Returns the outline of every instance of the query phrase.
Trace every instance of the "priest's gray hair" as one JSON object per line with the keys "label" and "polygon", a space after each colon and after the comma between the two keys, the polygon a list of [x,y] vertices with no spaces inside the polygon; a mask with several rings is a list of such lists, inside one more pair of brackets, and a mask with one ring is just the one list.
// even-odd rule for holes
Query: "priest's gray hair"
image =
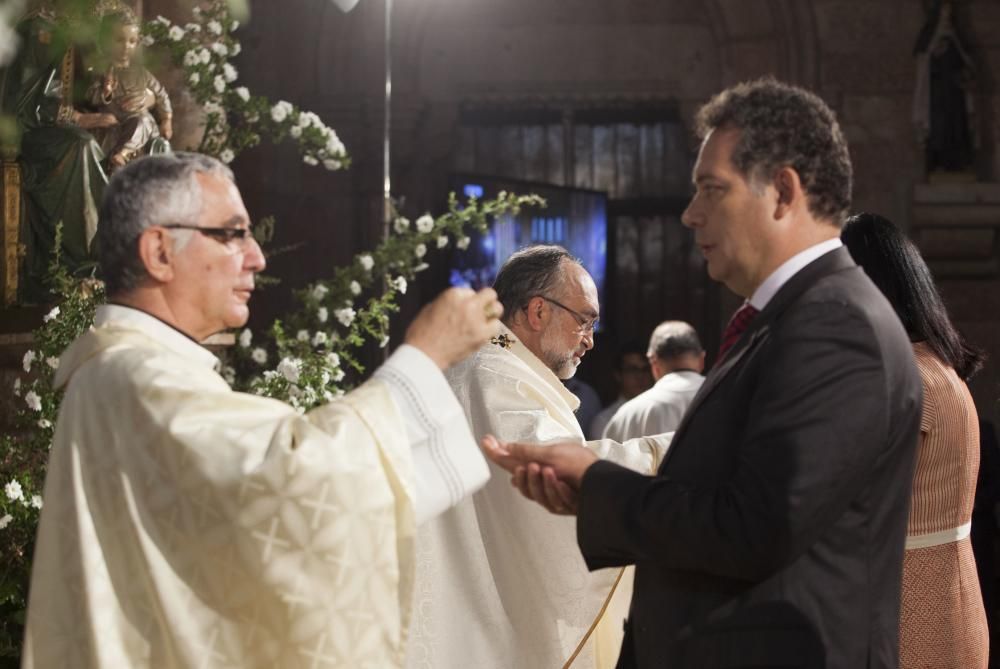
{"label": "priest's gray hair", "polygon": [[683,321],[664,321],[655,328],[650,339],[647,355],[652,356],[664,361],[668,361],[688,354],[699,355],[704,351],[697,333],[693,326]]}
{"label": "priest's gray hair", "polygon": [[[101,207],[97,231],[93,243],[109,296],[127,293],[139,286],[149,276],[138,253],[138,241],[143,232],[153,226],[174,224],[197,225],[202,211],[202,190],[197,178],[198,173],[234,180],[232,171],[218,160],[201,154],[177,152],[140,158],[128,164],[113,175],[105,192]],[[181,250],[192,237],[194,230],[170,230],[176,241],[175,250]]]}
{"label": "priest's gray hair", "polygon": [[579,260],[563,247],[555,245],[534,245],[517,251],[508,258],[500,269],[494,282],[493,287],[504,309],[503,323],[510,325],[516,313],[525,308],[533,297],[540,296],[554,297],[559,295],[563,278],[563,263],[568,262],[582,264]]}

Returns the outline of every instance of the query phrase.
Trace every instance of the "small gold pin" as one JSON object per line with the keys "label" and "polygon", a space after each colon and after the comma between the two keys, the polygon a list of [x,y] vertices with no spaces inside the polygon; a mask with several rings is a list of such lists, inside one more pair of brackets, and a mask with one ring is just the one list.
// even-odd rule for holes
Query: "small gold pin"
{"label": "small gold pin", "polygon": [[509,350],[516,341],[511,337],[506,334],[501,334],[491,338],[489,342],[504,349]]}

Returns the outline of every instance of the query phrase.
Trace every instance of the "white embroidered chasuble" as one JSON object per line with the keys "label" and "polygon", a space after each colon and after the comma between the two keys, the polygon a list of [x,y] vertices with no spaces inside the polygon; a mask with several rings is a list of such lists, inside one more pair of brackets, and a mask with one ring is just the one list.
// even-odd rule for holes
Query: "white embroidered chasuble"
{"label": "white embroidered chasuble", "polygon": [[[493,476],[482,490],[419,528],[417,543],[417,579],[408,660],[409,669],[513,669],[518,668],[559,669],[572,657],[595,623],[621,570],[588,571],[576,544],[575,518],[552,515],[536,504],[525,500],[510,484],[510,474],[490,463]],[[546,366],[502,326],[500,341],[505,336],[510,348],[491,343],[446,373],[478,439],[489,432],[506,441],[585,440],[573,412],[579,401]],[[623,445],[606,439],[586,443],[600,455],[641,472],[655,472],[669,442],[655,438],[630,440]],[[572,666],[593,668],[596,662],[592,641],[587,640]]]}
{"label": "white embroidered chasuble", "polygon": [[403,667],[413,588],[413,543],[417,519],[443,510],[483,483],[489,473],[461,412],[437,367],[415,348],[402,346],[369,382],[335,402],[302,415],[282,402],[232,391],[214,370],[215,356],[170,327],[139,311],[108,305],[98,311],[98,325],[72,344],[61,360],[56,382],[66,388],[50,458],[33,571],[22,667],[156,668],[229,667]]}

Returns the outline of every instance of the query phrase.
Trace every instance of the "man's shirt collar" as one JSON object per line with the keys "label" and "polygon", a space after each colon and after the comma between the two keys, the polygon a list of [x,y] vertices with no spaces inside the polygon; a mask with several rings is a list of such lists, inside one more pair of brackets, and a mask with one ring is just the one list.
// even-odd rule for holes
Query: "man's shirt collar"
{"label": "man's shirt collar", "polygon": [[820,257],[844,245],[838,236],[807,248],[788,259],[766,278],[748,300],[751,305],[759,311],[763,310],[783,285],[802,269]]}

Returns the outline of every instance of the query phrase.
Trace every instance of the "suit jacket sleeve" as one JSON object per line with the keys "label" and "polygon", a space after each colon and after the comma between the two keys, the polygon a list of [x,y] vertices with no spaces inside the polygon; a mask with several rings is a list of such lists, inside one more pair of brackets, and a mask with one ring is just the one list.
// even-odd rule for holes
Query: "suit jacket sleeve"
{"label": "suit jacket sleeve", "polygon": [[[590,569],[652,560],[661,568],[684,569],[758,581],[794,559],[839,517],[864,483],[864,474],[888,450],[888,392],[879,343],[868,320],[848,305],[826,302],[792,308],[772,324],[769,335],[752,354],[758,359],[737,361],[736,365],[755,364],[757,376],[746,392],[750,418],[742,429],[734,431],[738,442],[725,450],[737,460],[726,480],[679,480],[670,476],[670,461],[659,475],[649,478],[604,461],[590,467],[582,482],[577,539]],[[696,431],[678,434],[679,447],[699,449]],[[690,418],[696,420],[698,412],[726,410],[709,395]],[[714,420],[727,420],[722,414],[710,416]]]}

